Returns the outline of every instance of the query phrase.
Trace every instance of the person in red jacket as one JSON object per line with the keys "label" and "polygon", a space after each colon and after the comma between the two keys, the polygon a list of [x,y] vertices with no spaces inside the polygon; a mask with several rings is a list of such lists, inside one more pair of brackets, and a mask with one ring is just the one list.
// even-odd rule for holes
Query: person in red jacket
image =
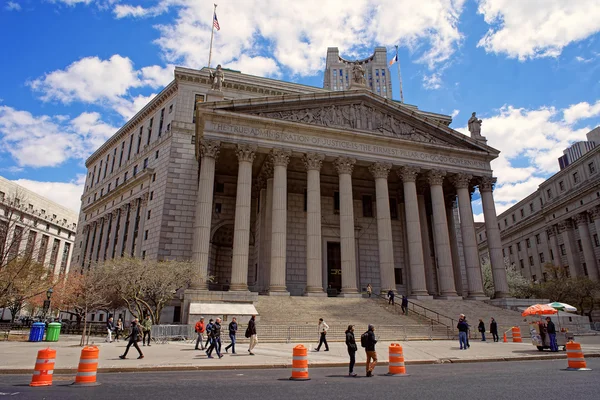
{"label": "person in red jacket", "polygon": [[201,317],[199,321],[197,322],[195,326],[195,330],[198,336],[197,339],[195,347],[196,350],[199,350],[198,346],[200,345],[198,344],[202,345],[202,350],[204,350],[204,339],[203,334],[205,331],[204,317]]}

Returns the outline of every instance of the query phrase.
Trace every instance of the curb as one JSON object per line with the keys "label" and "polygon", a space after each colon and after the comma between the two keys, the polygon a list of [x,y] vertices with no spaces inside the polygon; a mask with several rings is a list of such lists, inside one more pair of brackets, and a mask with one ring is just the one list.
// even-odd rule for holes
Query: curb
{"label": "curb", "polygon": [[[291,364],[287,363],[276,363],[272,364],[261,364],[230,366],[225,365],[221,366],[214,365],[204,366],[153,366],[136,368],[134,367],[116,367],[98,368],[97,373],[121,373],[144,372],[166,372],[189,371],[212,371],[235,370],[264,369],[287,369],[291,368]],[[460,364],[473,363],[495,362],[534,361],[567,359],[566,353],[559,355],[545,355],[514,357],[479,358],[475,359],[432,359],[405,361],[406,365]],[[325,363],[310,364],[309,368],[320,368],[347,367],[348,362],[331,362]],[[33,369],[0,369],[0,375],[12,375],[31,374]],[[73,375],[77,373],[77,368],[58,368],[54,370],[54,375]],[[600,353],[585,354],[585,358],[600,358]],[[380,361],[377,365],[387,366],[389,361]],[[366,362],[357,362],[355,366],[365,366]]]}

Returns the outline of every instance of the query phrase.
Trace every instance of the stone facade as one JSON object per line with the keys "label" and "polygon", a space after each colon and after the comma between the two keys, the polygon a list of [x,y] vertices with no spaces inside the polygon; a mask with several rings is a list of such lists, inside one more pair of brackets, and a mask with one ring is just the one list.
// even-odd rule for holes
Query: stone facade
{"label": "stone facade", "polygon": [[35,260],[41,263],[55,276],[65,275],[69,272],[77,227],[77,213],[53,202],[7,179],[0,176],[0,265],[6,263],[11,256],[17,257],[28,254]]}
{"label": "stone facade", "polygon": [[[515,267],[524,276],[538,282],[552,278],[545,266],[550,264],[564,269],[569,276],[585,276],[598,281],[600,273],[600,147],[596,146],[541,184],[537,190],[498,216],[498,227],[502,241],[501,255],[507,263]],[[489,249],[487,232],[482,227],[477,230],[478,249],[481,260],[488,258]]]}
{"label": "stone facade", "polygon": [[[499,153],[494,149],[447,127],[451,118],[388,100],[365,89],[338,92],[226,71],[222,91],[211,90],[208,69],[198,70],[175,68],[175,80],[87,160],[88,176],[82,203],[75,258],[78,268],[123,254],[164,259],[181,258],[194,260],[200,273],[213,279],[199,279],[183,295],[183,301],[177,305],[175,319],[186,321],[193,302],[254,301],[257,294],[325,296],[327,292],[356,297],[370,282],[376,291],[394,290],[416,297],[444,296],[448,298],[483,297],[480,269],[467,254],[477,246],[474,235],[463,235],[463,212],[470,212],[470,192],[479,185],[491,181],[490,161]],[[495,219],[491,188],[485,204],[489,218]],[[120,167],[113,168],[111,160],[119,160],[122,147],[125,155]],[[506,295],[500,274],[498,296]],[[162,132],[157,126],[164,109]],[[453,176],[464,176],[459,186]]]}

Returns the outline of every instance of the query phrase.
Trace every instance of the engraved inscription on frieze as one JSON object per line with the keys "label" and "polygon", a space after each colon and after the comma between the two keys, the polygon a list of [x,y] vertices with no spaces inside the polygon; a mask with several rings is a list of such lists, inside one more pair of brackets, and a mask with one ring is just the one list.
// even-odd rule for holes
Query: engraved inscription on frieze
{"label": "engraved inscription on frieze", "polygon": [[373,108],[362,102],[358,104],[322,106],[318,108],[308,108],[293,110],[252,113],[258,116],[330,127],[339,127],[371,131],[384,136],[397,137],[419,142],[443,144],[447,146],[456,147],[451,144],[438,139],[426,132],[419,130],[405,122],[384,111]]}

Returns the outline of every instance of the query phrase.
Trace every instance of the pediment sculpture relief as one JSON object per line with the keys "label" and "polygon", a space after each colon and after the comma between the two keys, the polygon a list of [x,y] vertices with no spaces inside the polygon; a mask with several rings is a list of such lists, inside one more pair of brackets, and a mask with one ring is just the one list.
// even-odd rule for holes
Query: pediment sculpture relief
{"label": "pediment sculpture relief", "polygon": [[437,143],[447,145],[451,145],[439,139],[426,132],[419,130],[407,123],[396,118],[390,114],[361,103],[359,104],[322,106],[318,108],[308,108],[293,110],[251,113],[259,116],[296,122],[331,127],[343,127],[371,131],[383,136],[396,137],[426,143]]}

